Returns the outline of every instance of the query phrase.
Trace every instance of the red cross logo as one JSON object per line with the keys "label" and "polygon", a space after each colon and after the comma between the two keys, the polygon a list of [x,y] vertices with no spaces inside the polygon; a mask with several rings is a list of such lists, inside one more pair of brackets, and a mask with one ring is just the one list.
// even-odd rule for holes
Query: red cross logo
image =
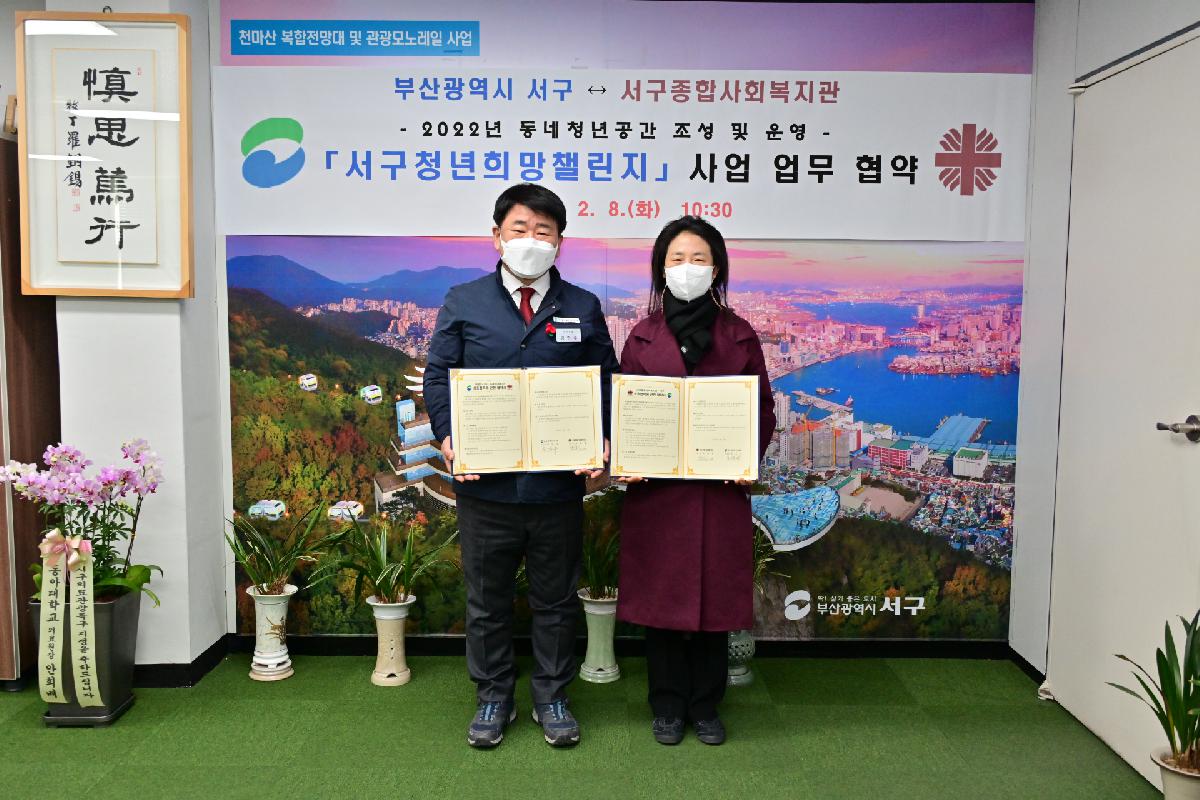
{"label": "red cross logo", "polygon": [[999,142],[986,128],[977,132],[977,126],[972,123],[964,123],[961,131],[953,128],[942,136],[940,143],[943,152],[935,154],[935,166],[940,168],[939,179],[950,191],[957,191],[964,196],[974,195],[976,189],[982,192],[990,188],[997,178],[995,170],[1001,166],[1001,153],[994,152]]}

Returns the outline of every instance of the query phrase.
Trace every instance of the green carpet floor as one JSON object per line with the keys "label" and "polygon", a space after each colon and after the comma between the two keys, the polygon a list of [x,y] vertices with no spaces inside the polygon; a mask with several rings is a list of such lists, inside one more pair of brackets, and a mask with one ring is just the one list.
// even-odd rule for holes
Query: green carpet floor
{"label": "green carpet floor", "polygon": [[622,659],[623,679],[610,685],[573,684],[572,707],[582,724],[583,741],[573,750],[551,751],[529,717],[528,686],[518,689],[519,718],[498,750],[480,753],[465,745],[465,730],[473,709],[473,693],[462,658],[412,658],[413,681],[405,687],[384,689],[367,682],[374,659],[358,657],[298,657],[293,679],[265,685],[247,678],[248,656],[231,656],[192,689],[137,690],[137,704],[113,728],[46,730],[39,719],[44,708],[34,691],[0,695],[0,796],[12,800],[81,794],[85,798],[287,798],[528,798],[628,800],[637,797],[721,800],[728,798],[1147,798],[1160,796],[1147,782],[1058,706],[1035,699],[1035,684],[1008,661],[759,659],[754,665],[757,681],[747,688],[731,688],[722,709],[730,740],[722,747],[706,747],[691,737],[674,749],[656,744],[650,736],[643,661]]}

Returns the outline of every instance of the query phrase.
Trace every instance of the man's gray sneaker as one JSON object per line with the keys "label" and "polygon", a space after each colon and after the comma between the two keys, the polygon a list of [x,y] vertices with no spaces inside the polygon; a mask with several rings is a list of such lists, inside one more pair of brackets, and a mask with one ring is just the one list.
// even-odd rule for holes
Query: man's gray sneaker
{"label": "man's gray sneaker", "polygon": [[477,748],[489,748],[497,746],[503,740],[506,727],[517,719],[515,704],[511,702],[480,702],[476,714],[469,727],[467,740],[470,745]]}
{"label": "man's gray sneaker", "polygon": [[565,698],[546,704],[535,704],[533,712],[533,719],[542,726],[546,742],[555,747],[570,747],[576,745],[580,740],[580,732],[578,723],[569,710]]}
{"label": "man's gray sneaker", "polygon": [[652,728],[654,737],[659,743],[666,745],[678,745],[684,737],[684,721],[678,718],[655,717]]}

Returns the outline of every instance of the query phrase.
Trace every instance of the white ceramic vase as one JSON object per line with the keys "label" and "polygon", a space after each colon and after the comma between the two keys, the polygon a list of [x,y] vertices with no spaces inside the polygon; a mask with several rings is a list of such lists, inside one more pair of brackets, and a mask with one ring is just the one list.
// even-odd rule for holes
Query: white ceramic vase
{"label": "white ceramic vase", "polygon": [[1152,755],[1153,760],[1159,765],[1161,774],[1164,794],[1164,800],[1200,800],[1200,774],[1183,771],[1165,762],[1171,755],[1170,747],[1165,747],[1155,751]]}
{"label": "white ceramic vase", "polygon": [[259,594],[253,585],[246,588],[245,592],[253,598],[255,605],[256,622],[255,631],[255,647],[249,676],[253,679],[261,681],[274,681],[286,679],[294,673],[286,644],[286,623],[289,598],[298,590],[296,586],[287,583],[283,595]]}
{"label": "white ceramic vase", "polygon": [[377,661],[370,681],[377,686],[399,686],[408,683],[411,677],[411,672],[406,662],[405,645],[405,627],[410,608],[417,598],[410,594],[403,603],[382,603],[374,596],[368,597],[366,601],[372,608],[377,630]]}
{"label": "white ceramic vase", "polygon": [[617,601],[617,597],[592,599],[587,589],[579,589],[578,594],[583,603],[587,628],[587,645],[585,657],[580,669],[580,678],[591,683],[609,683],[619,679],[620,671],[615,658],[614,641]]}

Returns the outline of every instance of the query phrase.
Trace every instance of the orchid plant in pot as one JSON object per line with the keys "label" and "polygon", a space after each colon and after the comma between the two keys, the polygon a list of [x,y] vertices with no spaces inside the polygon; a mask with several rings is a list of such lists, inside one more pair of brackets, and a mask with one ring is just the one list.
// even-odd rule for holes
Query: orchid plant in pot
{"label": "orchid plant in pot", "polygon": [[[18,495],[37,504],[48,526],[39,549],[43,560],[31,566],[36,588],[30,607],[39,640],[38,686],[49,707],[43,719],[50,726],[89,726],[111,724],[133,704],[132,683],[141,593],[158,605],[158,596],[148,588],[153,573],[163,571],[155,565],[134,563],[132,559],[144,499],[157,490],[163,479],[160,459],[143,438],[124,443],[121,449],[126,463],[88,472],[92,464],[79,449],[62,443],[48,447],[43,455],[44,470],[32,463],[11,462],[0,470],[0,482],[8,483]],[[64,664],[67,647],[71,650],[71,669]]]}
{"label": "orchid plant in pot", "polygon": [[1136,669],[1133,673],[1141,691],[1136,691],[1121,684],[1109,683],[1113,687],[1140,700],[1155,714],[1167,738],[1168,745],[1152,753],[1152,758],[1160,766],[1165,800],[1189,800],[1200,797],[1200,684],[1200,630],[1200,610],[1189,620],[1180,616],[1184,635],[1182,652],[1178,652],[1169,621],[1164,626],[1164,646],[1156,651],[1155,661],[1157,677],[1127,656],[1118,654],[1117,658],[1130,664]]}
{"label": "orchid plant in pot", "polygon": [[[315,563],[340,541],[342,535],[340,531],[316,533],[317,524],[325,517],[323,503],[302,516],[283,537],[273,537],[270,531],[261,529],[247,517],[235,514],[232,533],[226,532],[225,537],[236,561],[242,568],[250,582],[244,591],[253,599],[255,607],[255,646],[249,676],[260,681],[277,681],[290,677],[294,672],[286,644],[286,628],[288,601],[300,588],[291,582],[292,576],[302,564]],[[315,570],[306,583],[311,588],[333,575]]]}
{"label": "orchid plant in pot", "polygon": [[619,569],[619,534],[615,528],[606,529],[586,519],[583,535],[582,564],[582,586],[578,592],[584,608],[587,631],[587,645],[584,659],[580,669],[580,678],[593,683],[607,683],[619,680],[620,672],[615,656],[614,636],[615,632]]}
{"label": "orchid plant in pot", "polygon": [[397,686],[407,684],[412,677],[405,655],[405,627],[410,608],[417,599],[414,590],[415,583],[428,572],[446,566],[454,566],[454,562],[442,556],[443,551],[454,542],[455,534],[436,546],[424,547],[419,544],[420,531],[426,522],[424,514],[420,512],[403,524],[404,536],[400,539],[394,536],[392,522],[386,513],[379,514],[368,523],[351,517],[351,528],[341,542],[341,550],[320,568],[323,575],[347,569],[355,574],[354,597],[358,603],[367,591],[366,601],[371,607],[377,630],[377,661],[371,676],[371,683],[381,686]]}

